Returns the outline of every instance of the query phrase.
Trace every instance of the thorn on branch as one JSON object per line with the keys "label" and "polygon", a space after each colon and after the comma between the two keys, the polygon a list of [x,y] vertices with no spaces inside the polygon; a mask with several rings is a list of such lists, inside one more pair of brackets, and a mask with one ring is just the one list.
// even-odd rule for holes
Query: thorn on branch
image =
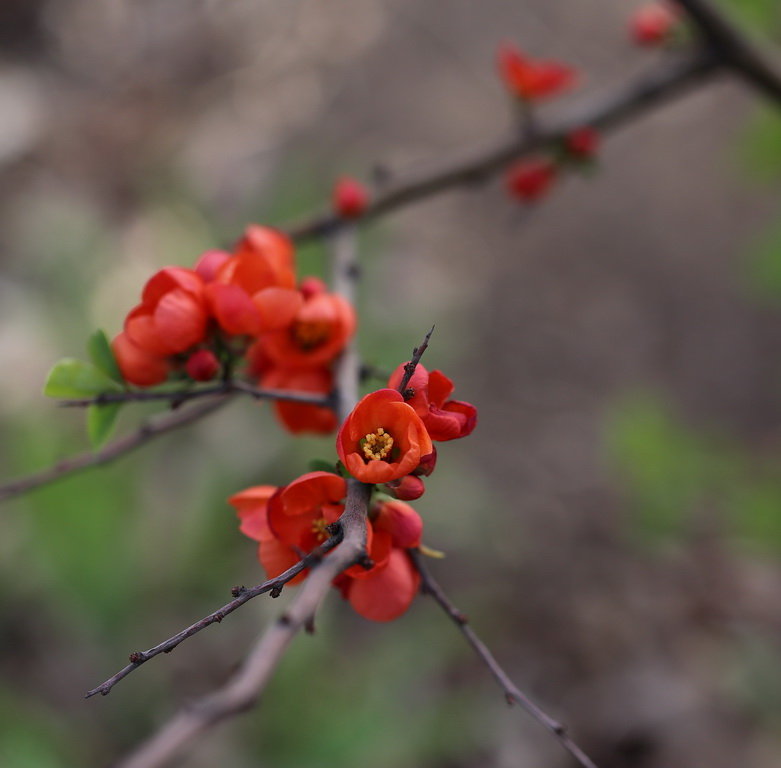
{"label": "thorn on branch", "polygon": [[278,598],[282,593],[284,585],[278,584],[273,587],[270,591],[270,598],[274,599]]}
{"label": "thorn on branch", "polygon": [[402,394],[405,401],[412,399],[415,395],[416,391],[414,387],[409,387],[404,390]]}

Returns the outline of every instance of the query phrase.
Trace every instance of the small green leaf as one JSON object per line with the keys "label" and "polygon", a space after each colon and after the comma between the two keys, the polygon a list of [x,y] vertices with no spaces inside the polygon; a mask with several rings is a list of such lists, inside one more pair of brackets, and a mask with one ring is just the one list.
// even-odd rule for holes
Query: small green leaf
{"label": "small green leaf", "polygon": [[310,472],[323,471],[331,473],[335,473],[337,468],[333,462],[329,462],[322,459],[314,459],[309,462],[308,467]]}
{"label": "small green leaf", "polygon": [[99,405],[95,404],[88,406],[87,411],[87,431],[90,442],[95,449],[99,448],[111,434],[119,411],[123,403],[118,402]]}
{"label": "small green leaf", "polygon": [[121,384],[125,383],[117,363],[108,339],[104,331],[98,330],[89,337],[87,344],[87,350],[90,358],[96,367],[110,378]]}
{"label": "small green leaf", "polygon": [[105,392],[120,391],[121,387],[94,366],[75,359],[67,358],[56,363],[49,373],[43,392],[47,397],[64,398],[77,398],[95,396]]}

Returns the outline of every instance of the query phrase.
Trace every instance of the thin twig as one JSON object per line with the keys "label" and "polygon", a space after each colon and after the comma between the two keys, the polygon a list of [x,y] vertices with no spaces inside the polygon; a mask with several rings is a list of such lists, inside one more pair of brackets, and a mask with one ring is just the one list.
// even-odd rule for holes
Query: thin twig
{"label": "thin twig", "polygon": [[489,670],[503,691],[508,703],[517,703],[536,720],[555,736],[560,743],[578,762],[584,768],[596,768],[595,764],[569,736],[564,725],[553,719],[518,689],[484,643],[469,625],[467,617],[452,603],[422,563],[421,555],[418,550],[408,550],[409,557],[421,576],[421,591],[434,599],[451,619],[465,637],[480,659]]}
{"label": "thin twig", "polygon": [[138,429],[109,443],[98,452],[87,452],[61,460],[52,466],[33,474],[7,483],[0,487],[0,503],[89,468],[108,463],[166,433],[195,422],[208,415],[225,405],[230,398],[219,396],[199,404],[150,419],[142,424]]}
{"label": "thin twig", "polygon": [[344,537],[339,547],[315,566],[288,609],[262,634],[239,671],[220,689],[184,708],[152,737],[126,758],[118,763],[116,768],[158,768],[166,764],[199,735],[223,720],[246,711],[255,705],[293,638],[299,631],[310,624],[322,600],[330,590],[332,579],[365,556],[366,532],[366,518],[370,487],[352,479],[348,481],[348,492],[345,511],[340,519]]}
{"label": "thin twig", "polygon": [[130,653],[130,663],[100,685],[86,693],[85,698],[89,698],[97,694],[107,695],[117,683],[143,664],[161,653],[169,653],[185,640],[214,623],[219,623],[228,615],[253,598],[268,592],[273,597],[278,597],[284,586],[303,571],[319,563],[327,553],[333,549],[342,541],[343,533],[341,525],[335,524],[336,532],[329,538],[286,571],[277,576],[251,588],[240,587],[234,588],[235,599],[164,641],[145,651]]}
{"label": "thin twig", "polygon": [[427,349],[431,337],[436,326],[432,326],[424,338],[423,342],[418,346],[413,349],[413,354],[411,360],[405,364],[404,369],[405,372],[398,387],[398,391],[406,398],[406,394],[409,383],[423,355]]}
{"label": "thin twig", "polygon": [[164,391],[146,391],[132,390],[121,392],[106,392],[91,398],[68,399],[58,401],[58,405],[65,407],[85,407],[91,405],[102,405],[113,403],[152,401],[169,401],[175,406],[191,400],[222,395],[244,394],[258,400],[266,399],[324,406],[328,406],[332,403],[328,396],[290,390],[283,390],[255,387],[248,383],[236,380],[230,380],[216,385],[207,387]]}

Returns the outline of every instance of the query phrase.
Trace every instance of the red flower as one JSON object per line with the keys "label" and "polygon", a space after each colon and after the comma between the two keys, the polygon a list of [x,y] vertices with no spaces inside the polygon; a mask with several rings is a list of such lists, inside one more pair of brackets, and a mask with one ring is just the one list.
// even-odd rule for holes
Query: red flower
{"label": "red flower", "polygon": [[194,352],[188,359],[186,365],[187,374],[195,381],[208,381],[214,378],[220,369],[220,364],[216,356],[211,350],[205,349],[201,349]]}
{"label": "red flower", "polygon": [[[464,437],[471,433],[476,426],[477,418],[476,408],[469,403],[448,399],[454,390],[454,383],[440,371],[436,370],[430,372],[419,362],[407,386],[414,392],[406,401],[421,418],[432,440],[443,441]],[[398,388],[404,376],[404,363],[391,374],[388,384],[390,388]]]}
{"label": "red flower", "polygon": [[338,356],[354,333],[356,325],[355,313],[351,305],[339,295],[320,291],[311,293],[305,298],[300,292],[297,310],[282,329],[263,335],[262,342],[264,351],[273,364],[289,369],[325,366]]}
{"label": "red flower", "polygon": [[[339,519],[343,509],[342,500],[346,493],[346,484],[343,478],[327,472],[313,472],[300,477],[287,486],[278,490],[270,486],[258,486],[247,489],[229,498],[229,502],[236,508],[242,522],[240,529],[246,535],[260,542],[258,557],[269,578],[273,578],[289,568],[328,537],[327,526]],[[296,583],[305,577],[302,573],[289,583]]]}
{"label": "red flower", "polygon": [[413,472],[424,458],[433,451],[431,440],[425,426],[413,408],[405,402],[397,390],[381,389],[364,397],[343,423],[337,436],[337,453],[350,474],[365,483],[383,483],[400,478]]}
{"label": "red flower", "polygon": [[343,177],[337,181],[334,187],[332,196],[333,206],[338,215],[344,218],[356,218],[361,216],[367,207],[368,201],[368,194],[366,188],[355,179],[348,177]]}
{"label": "red flower", "polygon": [[202,278],[192,270],[179,267],[168,267],[157,272],[146,284],[142,293],[142,303],[133,309],[127,316],[124,327],[127,337],[137,346],[151,355],[166,356],[184,351],[203,340],[206,332],[208,315],[203,295],[204,285]]}
{"label": "red flower", "polygon": [[629,30],[633,39],[637,44],[645,46],[655,46],[664,43],[670,36],[679,20],[680,14],[678,8],[668,3],[654,2],[646,5],[637,10],[631,18]]}
{"label": "red flower", "polygon": [[552,61],[536,61],[527,57],[516,47],[510,44],[505,44],[500,47],[498,55],[498,66],[500,74],[508,90],[520,99],[531,101],[551,96],[572,86],[576,80],[574,70],[558,62]]}
{"label": "red flower", "polygon": [[598,132],[591,127],[585,126],[569,133],[565,138],[564,142],[566,150],[572,155],[579,159],[589,159],[595,156],[599,149],[600,138]]}
{"label": "red flower", "polygon": [[224,261],[214,274],[213,280],[205,290],[213,313],[222,329],[230,334],[256,336],[265,331],[281,328],[289,324],[303,302],[300,293],[294,289],[295,281],[292,243],[285,235],[270,228],[253,225],[247,228],[232,257]]}
{"label": "red flower", "polygon": [[543,197],[549,190],[556,177],[557,169],[555,164],[548,158],[534,158],[520,161],[509,169],[506,176],[506,185],[509,193],[514,197],[524,202],[533,202]]}
{"label": "red flower", "polygon": [[115,337],[112,343],[112,349],[123,378],[128,382],[140,386],[151,386],[165,381],[168,376],[170,365],[165,357],[151,354],[139,347],[130,340],[126,333],[122,332]]}
{"label": "red flower", "polygon": [[[375,505],[370,514],[374,542],[383,542],[382,547],[390,545],[387,555],[380,561],[376,560],[374,550],[369,554],[375,562],[374,567],[364,572],[350,570],[337,579],[337,584],[355,611],[365,618],[375,621],[391,621],[406,611],[419,589],[420,577],[406,553],[405,549],[419,546],[422,532],[422,521],[413,508],[400,501],[391,501]],[[374,549],[380,549],[375,543]]]}
{"label": "red flower", "polygon": [[[276,415],[285,427],[293,434],[305,433],[326,434],[332,433],[338,425],[337,419],[333,409],[323,406],[296,403],[277,400],[274,404]],[[263,374],[260,380],[260,386],[266,388],[288,390],[326,395],[333,389],[333,376],[327,368],[313,368],[290,370],[273,367]]]}

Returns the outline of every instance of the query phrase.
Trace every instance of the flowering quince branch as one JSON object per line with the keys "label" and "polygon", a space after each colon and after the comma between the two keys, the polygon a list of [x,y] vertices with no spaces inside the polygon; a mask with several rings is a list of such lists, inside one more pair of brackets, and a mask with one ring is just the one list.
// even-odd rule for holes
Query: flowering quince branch
{"label": "flowering quince branch", "polygon": [[463,634],[477,655],[489,670],[503,691],[509,705],[516,703],[554,735],[566,750],[585,768],[596,768],[595,764],[567,734],[565,726],[548,715],[526,696],[512,681],[488,648],[469,625],[468,618],[454,605],[431,575],[423,563],[420,551],[416,549],[409,549],[408,554],[421,578],[421,592],[433,598]]}
{"label": "flowering quince branch", "polygon": [[331,587],[332,580],[364,556],[366,543],[366,514],[369,498],[369,487],[350,479],[344,515],[339,518],[343,534],[342,543],[315,567],[288,608],[258,640],[242,666],[222,688],[184,708],[152,737],[126,758],[117,763],[116,768],[157,768],[166,764],[197,736],[226,718],[242,713],[254,706],[294,636],[311,622],[321,602]]}
{"label": "flowering quince branch", "polygon": [[[702,49],[666,60],[662,65],[600,96],[586,96],[543,123],[535,122],[533,131],[514,132],[508,139],[468,157],[399,181],[371,196],[351,180],[341,180],[335,189],[334,212],[287,229],[294,243],[337,233],[348,224],[370,220],[451,188],[485,181],[517,160],[545,149],[560,147],[585,128],[602,131],[613,128],[721,70],[728,69],[740,75],[777,102],[781,102],[781,72],[771,59],[749,42],[708,0],[680,0],[679,4],[699,30],[704,43]],[[236,333],[259,327],[285,303],[281,295],[291,284],[284,274],[284,254],[273,267],[282,291],[256,298],[256,307],[237,301],[237,287],[242,278],[225,266],[226,252],[206,252],[196,267],[203,280],[219,283],[206,292],[223,326]],[[158,309],[164,323],[170,324],[172,309],[192,308],[193,279],[173,270],[162,279],[178,284],[176,301],[159,302],[160,281],[129,318],[128,333],[150,345],[140,356],[123,333],[114,346],[145,383],[162,375],[162,349],[151,333]],[[522,57],[520,67],[515,55],[513,86],[526,99],[570,85],[572,72],[554,62],[535,62]],[[529,167],[507,180],[510,191],[522,199],[532,201],[546,192],[555,174],[555,167],[532,156]],[[83,455],[45,471],[0,486],[0,502],[82,468]],[[209,350],[201,349],[187,360],[187,371],[199,381],[214,374],[220,363]],[[178,343],[187,344],[201,327],[197,315],[190,327],[178,328]],[[306,386],[325,392],[327,375],[313,372],[306,375]],[[265,233],[259,236],[262,246],[284,250],[277,235]],[[248,234],[239,250],[240,256],[253,248],[253,234]],[[523,117],[531,119],[528,101],[523,101]],[[270,374],[275,388],[294,389],[278,386],[279,374]],[[105,404],[125,402],[118,398],[99,401]],[[289,318],[292,305],[288,300],[284,315]],[[299,417],[278,414],[294,422]],[[111,458],[123,455],[111,448]],[[133,448],[138,435],[127,441]]]}

